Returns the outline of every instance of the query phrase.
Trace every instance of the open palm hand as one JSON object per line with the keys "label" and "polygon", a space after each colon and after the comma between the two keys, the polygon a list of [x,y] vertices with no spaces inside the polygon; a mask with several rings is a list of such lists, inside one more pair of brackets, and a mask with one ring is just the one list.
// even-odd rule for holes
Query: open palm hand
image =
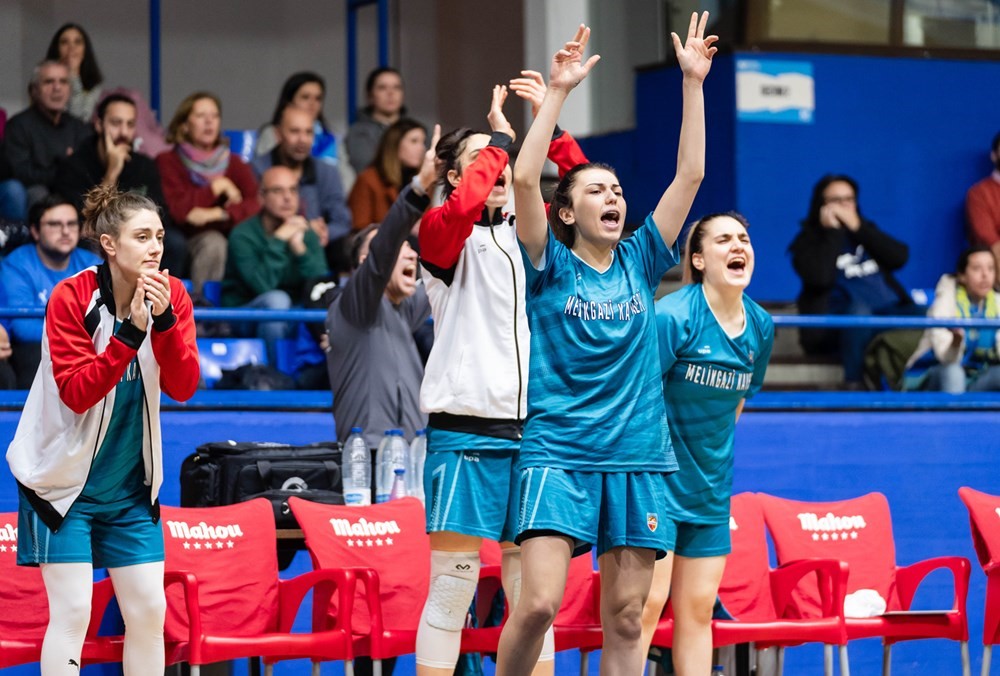
{"label": "open palm hand", "polygon": [[578,29],[574,40],[566,42],[563,48],[554,55],[550,69],[550,76],[549,87],[569,91],[580,83],[587,75],[600,58],[597,54],[584,61],[583,54],[590,36],[590,28],[582,25]]}
{"label": "open palm hand", "polygon": [[683,46],[679,37],[676,33],[671,33],[678,62],[684,75],[702,81],[707,77],[711,67],[713,57],[718,48],[712,45],[719,40],[717,35],[704,36],[709,15],[707,11],[702,13],[699,21],[698,13],[692,13],[687,37]]}

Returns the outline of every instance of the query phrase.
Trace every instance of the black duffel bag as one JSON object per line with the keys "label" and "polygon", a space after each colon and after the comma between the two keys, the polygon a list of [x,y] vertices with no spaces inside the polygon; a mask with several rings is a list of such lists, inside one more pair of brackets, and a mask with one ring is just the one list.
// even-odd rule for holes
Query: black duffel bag
{"label": "black duffel bag", "polygon": [[291,496],[328,504],[344,504],[341,471],[341,446],[339,442],[325,442],[302,446],[273,443],[227,441],[204,444],[183,461],[180,474],[181,507],[200,507],[233,504],[260,497],[268,499],[273,506],[277,528],[298,528],[297,524],[288,507],[287,499]]}

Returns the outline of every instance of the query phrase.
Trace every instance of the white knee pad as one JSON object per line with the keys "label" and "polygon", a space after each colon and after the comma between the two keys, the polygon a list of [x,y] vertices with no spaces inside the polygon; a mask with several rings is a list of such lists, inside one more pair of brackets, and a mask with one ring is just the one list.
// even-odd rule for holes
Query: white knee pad
{"label": "white knee pad", "polygon": [[478,552],[457,552],[431,551],[431,577],[428,596],[418,627],[416,646],[416,663],[424,666],[438,668],[453,668],[457,662],[460,646],[461,634],[477,585],[481,566]]}
{"label": "white knee pad", "polygon": [[[520,547],[502,548],[501,571],[501,578],[504,591],[508,598],[508,603],[512,612],[520,600],[522,581],[521,552]],[[554,661],[554,630],[551,625],[544,635],[542,647],[538,662]]]}

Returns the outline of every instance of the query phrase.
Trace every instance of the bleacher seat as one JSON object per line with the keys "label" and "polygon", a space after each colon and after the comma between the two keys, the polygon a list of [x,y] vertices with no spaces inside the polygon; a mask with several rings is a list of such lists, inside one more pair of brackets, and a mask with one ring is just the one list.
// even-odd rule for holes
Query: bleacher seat
{"label": "bleacher seat", "polygon": [[233,130],[224,130],[223,133],[229,141],[231,152],[239,156],[244,162],[249,163],[255,156],[255,151],[259,134],[256,130],[244,129],[235,129]]}
{"label": "bleacher seat", "polygon": [[221,282],[208,280],[204,282],[202,290],[203,299],[209,302],[213,307],[221,307],[221,300],[222,286]]}
{"label": "bleacher seat", "polygon": [[265,342],[261,339],[255,338],[198,338],[197,342],[202,379],[207,387],[211,388],[222,376],[222,370],[233,370],[245,364],[268,364]]}

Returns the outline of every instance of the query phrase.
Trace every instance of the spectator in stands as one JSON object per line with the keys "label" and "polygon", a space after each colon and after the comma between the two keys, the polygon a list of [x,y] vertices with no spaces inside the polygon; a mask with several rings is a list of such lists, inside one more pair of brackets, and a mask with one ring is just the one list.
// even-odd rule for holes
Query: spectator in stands
{"label": "spectator in stands", "polygon": [[348,199],[355,230],[360,230],[373,223],[381,222],[398,196],[402,187],[408,185],[420,167],[426,148],[426,131],[420,123],[407,118],[402,118],[387,129],[380,141],[374,160],[371,165],[359,174]]}
{"label": "spectator in stands", "polygon": [[[925,389],[959,394],[966,392],[1000,391],[1000,332],[995,329],[973,328],[968,329],[935,327],[925,330],[915,353],[908,362],[908,368],[931,351],[937,363],[926,372]],[[937,285],[934,299],[927,316],[939,318],[982,318],[995,319],[1000,317],[997,293],[994,289],[997,280],[995,260],[990,249],[982,244],[963,251],[958,261],[955,275],[943,275]]]}
{"label": "spectator in stands", "polygon": [[260,209],[257,184],[252,171],[240,158],[231,153],[221,133],[221,101],[213,94],[201,91],[190,95],[181,102],[168,127],[168,141],[175,144],[175,148],[156,157],[164,194],[171,218],[186,233],[190,264],[189,272],[195,296],[201,296],[205,282],[222,280],[226,269],[227,236],[233,226],[257,214]]}
{"label": "spectator in stands", "polygon": [[69,68],[71,94],[67,112],[89,125],[94,110],[101,96],[103,78],[89,37],[82,27],[74,23],[66,23],[58,29],[50,42],[46,56],[46,60],[59,61]]}
{"label": "spectator in stands", "polygon": [[[0,278],[8,304],[13,307],[45,308],[53,289],[57,283],[91,266],[100,264],[99,257],[78,246],[80,239],[80,224],[78,211],[71,201],[56,194],[50,194],[31,207],[29,214],[30,231],[35,243],[22,245],[5,258],[0,266]],[[12,319],[8,325],[11,345],[14,353],[11,359],[17,378],[17,389],[27,389],[31,384],[41,358],[42,319]]]}
{"label": "spectator in stands", "polygon": [[54,185],[55,191],[72,202],[78,210],[82,209],[85,194],[96,185],[116,186],[122,192],[134,192],[147,196],[161,209],[165,230],[164,248],[161,265],[178,276],[182,275],[187,256],[184,236],[169,219],[158,170],[154,161],[146,155],[133,150],[136,136],[137,107],[131,98],[122,94],[109,94],[98,105],[94,122],[95,135],[91,140],[83,142],[74,154],[59,165]]}
{"label": "spectator in stands", "polygon": [[66,112],[70,94],[69,71],[65,65],[57,61],[47,60],[35,67],[29,89],[31,106],[8,120],[4,138],[4,150],[14,178],[21,182],[27,190],[27,206],[40,200],[48,194],[55,178],[57,162],[71,154],[76,146],[88,136],[90,130],[82,121]]}
{"label": "spectator in stands", "polygon": [[[278,143],[270,153],[256,158],[251,165],[259,179],[269,167],[282,166],[289,168],[298,180],[298,203],[311,228],[317,235],[322,246],[328,249],[328,258],[333,265],[344,248],[351,229],[350,216],[345,200],[345,193],[337,168],[328,163],[315,160],[310,153],[314,140],[314,113],[290,103],[282,112],[275,130]],[[347,266],[341,263],[346,271]]]}
{"label": "spectator in stands", "polygon": [[419,398],[424,369],[415,336],[430,316],[431,308],[424,286],[417,281],[418,257],[407,241],[410,231],[428,206],[436,183],[435,145],[440,131],[437,126],[431,149],[427,152],[421,140],[422,160],[419,174],[399,195],[382,222],[358,233],[354,274],[336,293],[329,307],[326,324],[329,340],[327,361],[334,398],[334,416],[341,441],[345,440],[352,426],[363,426],[369,447],[377,446],[385,429],[401,428],[409,438],[426,425],[426,416],[420,411]]}
{"label": "spectator in stands", "polygon": [[[261,178],[260,196],[262,207],[260,213],[239,224],[230,234],[228,257],[222,291],[223,306],[287,310],[298,301],[311,278],[327,274],[328,270],[320,241],[299,209],[298,179],[290,167],[276,166],[266,170]],[[291,336],[292,323],[280,322],[259,322],[256,334],[267,342],[271,364],[276,363],[276,341]]]}
{"label": "spectator in stands", "polygon": [[10,164],[7,159],[2,140],[0,140],[0,219],[6,219],[20,221],[26,220],[27,196],[25,189],[22,183],[14,178]]}
{"label": "spectator in stands", "polygon": [[325,80],[316,73],[305,71],[293,74],[285,81],[270,122],[259,130],[255,154],[259,156],[269,154],[278,143],[276,128],[280,123],[282,114],[286,107],[292,105],[310,112],[314,120],[314,138],[311,154],[314,158],[336,165],[338,164],[336,140],[323,114],[323,106],[325,94]]}
{"label": "spectator in stands", "polygon": [[1000,132],[992,140],[990,158],[994,168],[990,175],[982,179],[969,189],[966,198],[966,210],[969,238],[973,245],[981,244],[989,247],[999,267],[1000,265]]}
{"label": "spectator in stands", "polygon": [[382,67],[371,72],[366,81],[367,105],[357,112],[357,120],[350,126],[346,139],[346,147],[349,161],[355,172],[359,174],[373,162],[382,135],[389,126],[399,120],[406,112],[404,104],[404,86],[401,73],[394,68]]}
{"label": "spectator in stands", "polygon": [[[909,246],[877,228],[873,222],[861,216],[857,201],[858,187],[854,179],[844,175],[826,175],[814,186],[809,213],[801,224],[801,230],[790,245],[793,266],[802,281],[802,289],[798,298],[798,311],[803,314],[831,314],[860,315],[913,313],[913,306],[907,293],[891,273],[908,262]],[[799,342],[809,355],[838,353],[844,366],[846,387],[860,390],[864,350],[874,332],[866,329],[802,329]]]}

